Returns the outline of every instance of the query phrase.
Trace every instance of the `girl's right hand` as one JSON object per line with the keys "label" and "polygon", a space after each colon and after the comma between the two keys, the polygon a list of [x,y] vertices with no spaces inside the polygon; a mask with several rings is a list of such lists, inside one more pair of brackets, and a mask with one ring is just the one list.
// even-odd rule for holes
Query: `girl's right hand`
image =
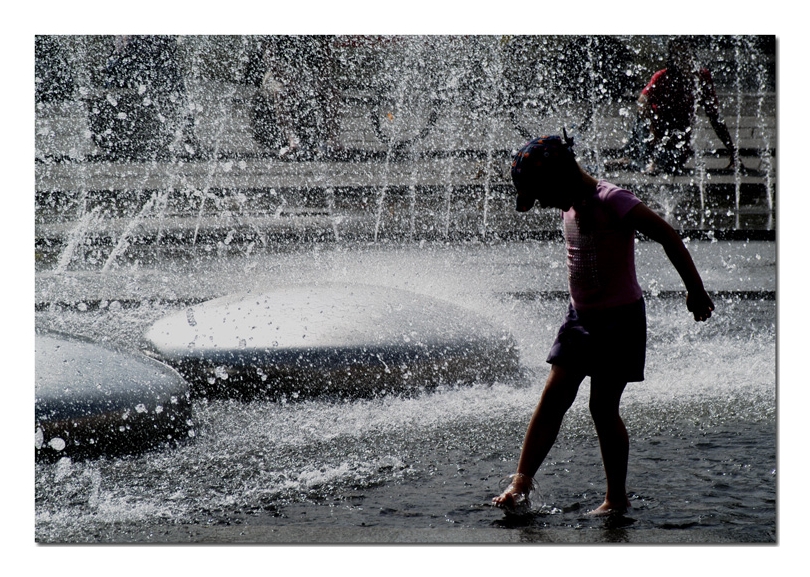
{"label": "girl's right hand", "polygon": [[686,302],[688,310],[693,313],[695,321],[701,322],[710,318],[714,309],[714,305],[708,294],[704,291],[692,292],[687,293]]}

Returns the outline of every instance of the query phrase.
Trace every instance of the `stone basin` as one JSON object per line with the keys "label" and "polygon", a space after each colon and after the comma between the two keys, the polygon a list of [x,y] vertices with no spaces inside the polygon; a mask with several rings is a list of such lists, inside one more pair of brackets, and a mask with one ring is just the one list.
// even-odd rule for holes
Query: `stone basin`
{"label": "stone basin", "polygon": [[507,330],[474,311],[433,297],[403,290],[371,285],[329,283],[284,287],[257,294],[233,294],[196,305],[154,323],[146,333],[147,352],[173,366],[191,383],[193,395],[285,398],[316,395],[365,396],[390,392],[414,391],[442,385],[493,381],[514,376],[520,371],[516,343]]}
{"label": "stone basin", "polygon": [[175,370],[142,354],[117,350],[86,341],[49,334],[37,334],[35,342],[35,447],[37,457],[84,456],[112,453],[124,453],[188,438],[191,430],[191,407],[188,385]]}

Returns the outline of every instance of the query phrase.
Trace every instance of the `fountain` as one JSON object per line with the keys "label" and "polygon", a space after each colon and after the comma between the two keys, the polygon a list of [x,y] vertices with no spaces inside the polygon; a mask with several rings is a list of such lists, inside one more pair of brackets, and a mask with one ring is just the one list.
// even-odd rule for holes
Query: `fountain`
{"label": "fountain", "polygon": [[260,295],[236,294],[209,301],[158,321],[144,335],[154,355],[179,369],[195,386],[196,395],[206,397],[218,396],[248,398],[260,396],[273,398],[334,395],[356,397],[383,392],[423,391],[444,384],[469,383],[511,378],[519,373],[514,341],[508,332],[489,325],[471,311],[425,295],[372,285],[331,283],[314,286],[296,285]]}
{"label": "fountain", "polygon": [[156,443],[169,444],[193,435],[188,387],[179,375],[164,365],[143,357],[56,335],[40,335],[36,341],[36,450],[38,456],[53,459],[67,455],[72,457],[94,455],[103,452],[109,454],[125,454]]}
{"label": "fountain", "polygon": [[[177,56],[186,89],[180,106],[191,114],[194,144],[136,158],[110,157],[93,137],[85,95],[101,90],[97,71],[114,45],[111,37],[61,37],[54,40],[75,72],[73,94],[37,103],[36,195],[36,326],[40,340],[56,333],[102,347],[87,354],[100,360],[113,351],[188,388],[173,422],[187,427],[158,433],[159,441],[122,459],[107,449],[83,458],[59,451],[59,437],[42,429],[36,446],[53,454],[35,465],[37,542],[220,541],[289,542],[566,540],[572,526],[584,527],[593,542],[774,541],[775,521],[775,260],[771,154],[773,149],[772,60],[758,39],[708,38],[701,55],[712,57],[723,96],[736,92],[735,63],[719,59],[740,50],[757,66],[739,73],[756,78],[754,108],[744,99],[737,123],[758,127],[742,136],[745,154],[761,154],[767,172],[724,174],[702,125],[693,141],[705,145],[697,173],[654,178],[628,170],[604,171],[604,176],[630,188],[680,227],[718,307],[711,324],[695,325],[682,305],[683,288],[656,245],[638,242],[639,279],[649,298],[649,381],[628,389],[624,408],[636,451],[631,483],[635,525],[613,530],[576,513],[594,504],[602,478],[583,391],[564,426],[560,446],[540,471],[536,513],[527,526],[515,527],[486,505],[502,477],[513,470],[525,424],[546,372],[545,356],[564,312],[567,282],[558,217],[547,211],[516,215],[507,171],[511,152],[526,139],[511,114],[516,94],[538,105],[519,108],[539,131],[559,132],[561,117],[583,103],[593,121],[577,126],[577,152],[588,166],[616,154],[633,118],[619,113],[634,97],[599,91],[618,42],[634,60],[619,70],[627,86],[656,68],[663,38],[619,36],[608,41],[562,37],[484,37],[336,38],[334,60],[328,66],[340,96],[340,151],[291,157],[254,131],[263,39],[252,37],[177,37]],[[402,138],[374,131],[380,86],[418,86],[436,87],[434,115]],[[581,73],[588,91],[561,83],[557,58],[576,45],[591,59]],[[168,417],[172,399],[115,406],[118,418]],[[517,87],[514,70],[530,62],[554,85]],[[113,357],[104,366],[120,375],[124,365]],[[567,110],[542,105],[557,94]],[[687,445],[695,462],[682,459]]]}

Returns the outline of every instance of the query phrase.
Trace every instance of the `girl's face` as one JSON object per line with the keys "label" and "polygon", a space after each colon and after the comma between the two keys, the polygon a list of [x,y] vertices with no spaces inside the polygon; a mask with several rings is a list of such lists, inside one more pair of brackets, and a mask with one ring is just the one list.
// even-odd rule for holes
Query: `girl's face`
{"label": "girl's face", "polygon": [[564,211],[569,210],[573,205],[573,198],[569,188],[544,188],[541,192],[530,192],[518,193],[517,208],[518,212],[525,212],[531,209],[535,202],[539,202],[540,208],[558,208]]}
{"label": "girl's face", "polygon": [[574,190],[574,183],[571,178],[566,178],[562,175],[559,174],[546,176],[541,183],[518,193],[517,204],[517,210],[520,212],[527,212],[537,201],[541,208],[557,208],[567,212],[574,204],[573,188]]}
{"label": "girl's face", "polygon": [[537,198],[540,204],[541,208],[557,208],[567,212],[573,205],[572,187],[570,183],[565,183],[558,181],[551,181],[544,186],[542,191]]}

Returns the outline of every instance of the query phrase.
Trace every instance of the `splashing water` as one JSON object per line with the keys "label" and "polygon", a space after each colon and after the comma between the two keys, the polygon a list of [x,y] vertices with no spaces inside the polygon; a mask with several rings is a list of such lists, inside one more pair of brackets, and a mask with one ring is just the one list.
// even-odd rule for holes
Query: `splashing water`
{"label": "splashing water", "polygon": [[[525,426],[546,373],[545,356],[566,306],[561,297],[532,298],[502,282],[507,268],[511,279],[552,272],[535,265],[549,260],[557,248],[539,244],[522,247],[369,250],[275,257],[248,269],[229,258],[214,266],[200,262],[190,266],[201,278],[245,286],[246,275],[266,270],[251,282],[264,287],[277,268],[295,273],[292,282],[351,279],[359,275],[439,296],[504,321],[518,341],[526,377],[513,382],[485,383],[402,396],[381,389],[375,397],[356,400],[282,398],[277,402],[196,401],[194,408],[196,436],[192,441],[172,450],[119,459],[37,465],[37,534],[39,540],[101,541],[113,525],[124,535],[174,524],[271,524],[277,527],[352,527],[363,523],[389,527],[424,527],[436,516],[452,519],[454,528],[491,527],[501,516],[486,505],[503,477],[514,469]],[[745,539],[766,540],[773,522],[775,479],[762,471],[775,469],[775,300],[722,300],[710,324],[695,324],[678,300],[648,298],[649,334],[647,381],[628,386],[623,411],[633,442],[630,483],[639,529],[692,523],[697,517],[706,532],[730,530],[742,522]],[[587,409],[587,379],[564,427],[557,446],[539,473],[538,523],[558,528],[577,521],[576,507],[596,506],[602,490],[599,453]],[[39,313],[38,323],[130,343],[152,322],[181,307],[165,304],[128,309]],[[712,490],[715,513],[707,518],[699,494]],[[701,462],[683,461],[683,450],[700,450]],[[749,491],[744,511],[736,508],[742,487]],[[736,490],[721,489],[720,481],[730,481]],[[517,275],[515,265],[522,262],[525,270]]]}
{"label": "splashing water", "polygon": [[[526,138],[508,115],[516,92],[506,81],[517,70],[532,70],[532,86],[520,87],[536,135],[589,112],[591,125],[578,121],[578,154],[602,171],[602,160],[620,148],[629,118],[614,111],[632,107],[640,85],[621,98],[607,93],[605,44],[589,38],[582,90],[563,83],[569,38],[453,37],[367,40],[337,39],[341,54],[328,66],[345,97],[339,124],[345,149],[333,157],[291,159],[250,135],[251,100],[265,71],[258,38],[180,38],[178,56],[190,88],[187,105],[199,143],[193,156],[174,145],[166,158],[110,159],[88,138],[84,160],[67,162],[53,137],[37,132],[37,329],[60,331],[137,349],[152,322],[199,302],[235,292],[317,282],[369,282],[442,298],[506,324],[519,343],[524,376],[515,380],[399,395],[383,390],[360,400],[287,396],[277,402],[195,401],[195,437],[172,449],[114,458],[36,464],[36,540],[43,542],[95,542],[173,533],[183,527],[332,527],[516,529],[488,505],[502,477],[513,472],[527,422],[547,371],[545,356],[565,310],[566,278],[557,214],[514,214],[508,171],[510,152]],[[695,325],[679,300],[680,282],[645,243],[639,243],[639,278],[648,293],[649,335],[647,381],[629,386],[622,406],[632,441],[629,486],[633,508],[629,540],[661,531],[671,539],[767,541],[775,540],[775,257],[772,242],[689,242],[708,287],[719,292],[711,323]],[[695,174],[650,177],[629,171],[608,175],[654,204],[691,236],[773,231],[774,189],[770,64],[758,43],[709,37],[704,53],[712,57],[714,43],[736,56],[717,72],[722,94],[736,95],[735,138],[747,114],[745,81],[756,80],[756,143],[766,176],[718,172],[705,122],[697,126]],[[552,452],[538,474],[537,507],[525,534],[576,529],[597,543],[616,537],[579,513],[600,503],[604,483],[598,449],[587,408],[587,379]],[[386,140],[374,135],[371,115],[383,83],[400,106],[416,101],[415,89],[450,95],[428,99],[438,120],[433,127],[422,109],[414,108],[413,123]],[[80,38],[75,57],[84,91],[98,90],[96,64],[103,63],[111,38]],[[654,38],[620,37],[637,60],[622,65],[621,76],[635,81],[659,64]],[[70,125],[74,150],[89,122],[43,102],[36,121]],[[524,61],[514,58],[519,43],[529,44]],[[764,205],[745,191],[764,189]],[[416,125],[433,130],[418,139]]]}

